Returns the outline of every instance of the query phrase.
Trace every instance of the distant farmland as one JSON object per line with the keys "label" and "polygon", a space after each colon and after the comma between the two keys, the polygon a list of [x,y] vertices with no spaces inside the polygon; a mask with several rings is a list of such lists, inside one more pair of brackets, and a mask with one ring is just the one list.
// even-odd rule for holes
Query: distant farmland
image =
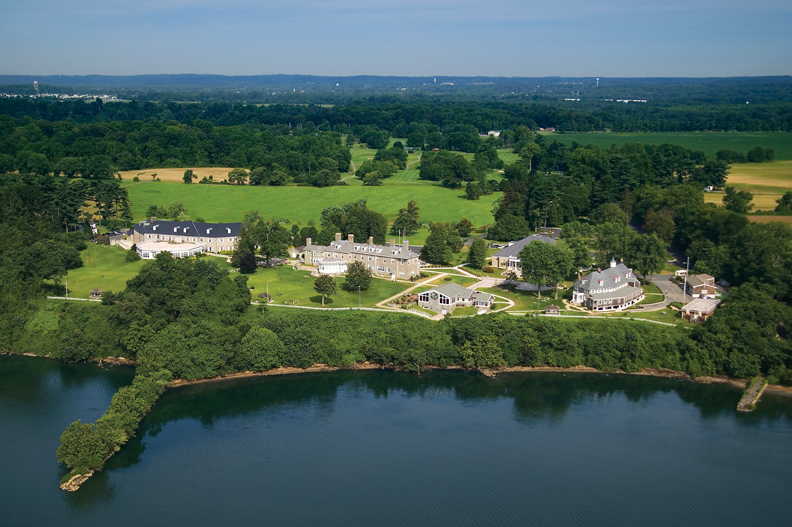
{"label": "distant farmland", "polygon": [[776,160],[792,160],[792,133],[783,132],[749,133],[708,132],[690,133],[683,132],[675,133],[593,133],[553,133],[545,135],[545,139],[550,142],[555,140],[570,146],[573,141],[583,145],[591,145],[603,148],[608,148],[613,144],[621,145],[627,142],[637,142],[645,144],[672,144],[679,145],[692,150],[702,151],[710,157],[714,157],[717,151],[723,149],[730,149],[744,153],[754,147],[759,146],[775,149]]}

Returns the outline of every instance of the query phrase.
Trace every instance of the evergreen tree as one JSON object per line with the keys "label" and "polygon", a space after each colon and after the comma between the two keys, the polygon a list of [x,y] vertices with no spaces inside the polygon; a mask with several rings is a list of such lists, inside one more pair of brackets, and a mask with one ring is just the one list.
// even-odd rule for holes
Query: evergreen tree
{"label": "evergreen tree", "polygon": [[417,232],[420,226],[418,222],[420,216],[417,212],[421,209],[417,205],[415,200],[408,202],[407,207],[400,209],[397,217],[392,226],[391,230],[392,234],[398,234],[400,233],[405,236],[409,236]]}
{"label": "evergreen tree", "polygon": [[346,276],[346,283],[349,291],[365,291],[369,288],[372,278],[372,273],[370,269],[366,268],[365,264],[359,261],[355,261],[348,266]]}
{"label": "evergreen tree", "polygon": [[471,267],[475,269],[481,269],[485,266],[486,260],[486,245],[482,238],[476,238],[471,245],[469,251],[468,261]]}

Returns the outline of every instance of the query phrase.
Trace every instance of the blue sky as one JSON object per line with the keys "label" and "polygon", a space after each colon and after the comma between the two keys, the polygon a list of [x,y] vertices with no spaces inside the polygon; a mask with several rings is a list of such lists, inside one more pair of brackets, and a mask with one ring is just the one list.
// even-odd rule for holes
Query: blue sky
{"label": "blue sky", "polygon": [[643,77],[648,76],[744,76],[792,74],[792,0],[669,0],[645,4],[624,0],[502,0],[495,2],[480,0],[284,0],[72,0],[0,0],[1,74],[127,75],[163,73],[364,75],[553,76]]}

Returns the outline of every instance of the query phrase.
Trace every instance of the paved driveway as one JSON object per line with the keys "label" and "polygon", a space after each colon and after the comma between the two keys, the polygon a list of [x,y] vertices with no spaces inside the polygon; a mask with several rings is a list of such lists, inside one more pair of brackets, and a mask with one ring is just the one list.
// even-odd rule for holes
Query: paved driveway
{"label": "paved driveway", "polygon": [[[648,275],[647,280],[657,286],[670,302],[676,302],[685,303],[685,299],[683,293],[682,288],[673,281],[674,275]],[[691,300],[689,296],[687,300]]]}

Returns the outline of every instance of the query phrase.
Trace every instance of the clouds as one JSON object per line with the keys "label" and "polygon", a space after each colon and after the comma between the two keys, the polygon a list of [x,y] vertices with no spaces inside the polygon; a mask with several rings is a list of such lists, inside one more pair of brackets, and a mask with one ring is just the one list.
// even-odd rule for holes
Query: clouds
{"label": "clouds", "polygon": [[792,40],[787,29],[792,18],[792,2],[760,0],[750,3],[738,0],[666,0],[661,3],[609,0],[596,2],[577,0],[501,0],[497,3],[466,0],[403,0],[395,3],[378,0],[136,0],[85,0],[73,3],[50,0],[0,3],[0,27],[7,41],[6,52],[0,56],[0,73],[128,74],[190,72],[232,74],[282,73],[412,75],[523,75],[684,76],[788,74],[792,59]]}

